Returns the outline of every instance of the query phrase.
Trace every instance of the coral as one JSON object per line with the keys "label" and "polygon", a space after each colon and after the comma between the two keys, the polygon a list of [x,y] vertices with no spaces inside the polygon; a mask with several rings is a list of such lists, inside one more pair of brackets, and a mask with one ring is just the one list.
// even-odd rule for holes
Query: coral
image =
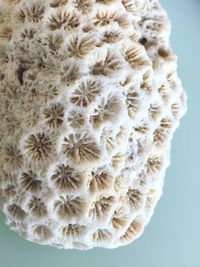
{"label": "coral", "polygon": [[95,128],[108,121],[113,121],[117,119],[117,115],[120,114],[121,110],[122,110],[121,106],[121,102],[120,98],[116,95],[109,95],[107,99],[102,99],[102,101],[100,105],[94,110],[94,114],[91,118],[91,120]]}
{"label": "coral", "polygon": [[133,69],[137,69],[144,66],[144,65],[148,65],[148,62],[144,56],[143,56],[141,47],[140,45],[136,43],[135,45],[125,50],[124,52],[125,56],[124,54],[125,59],[130,65]]}
{"label": "coral", "polygon": [[65,6],[66,3],[67,5],[68,0],[52,0],[54,1],[50,1],[50,6],[53,8],[62,7],[60,6]]}
{"label": "coral", "polygon": [[108,153],[113,151],[116,145],[114,136],[113,136],[114,134],[112,130],[113,129],[106,129],[102,131],[101,137],[101,141]]}
{"label": "coral", "polygon": [[24,210],[22,209],[21,208],[21,207],[14,203],[14,204],[9,205],[7,211],[8,209],[8,213],[12,218],[13,219],[19,221],[24,220],[24,219],[26,215]]}
{"label": "coral", "polygon": [[67,137],[64,138],[63,149],[63,153],[70,159],[75,162],[79,162],[79,163],[87,161],[93,161],[99,159],[101,155],[101,151],[96,142],[94,138],[86,133],[82,134],[74,134],[76,135],[71,134]]}
{"label": "coral", "polygon": [[86,14],[91,11],[92,11],[93,1],[94,0],[77,0],[75,1],[76,5],[75,5],[78,10],[84,14]]}
{"label": "coral", "polygon": [[80,197],[74,198],[66,198],[60,197],[60,200],[57,200],[54,205],[54,210],[59,218],[65,220],[75,217],[80,217],[84,212],[84,208],[85,204],[84,201],[79,198]]}
{"label": "coral", "polygon": [[57,104],[52,105],[48,108],[44,109],[44,115],[46,124],[50,127],[56,128],[62,125],[63,121],[64,113],[64,107],[59,104],[59,103]]}
{"label": "coral", "polygon": [[107,32],[106,30],[103,36],[102,41],[108,43],[115,43],[121,40],[122,38],[122,32],[119,30],[108,30]]}
{"label": "coral", "polygon": [[74,36],[71,40],[68,47],[69,55],[69,56],[77,58],[83,58],[85,56],[95,48],[95,40],[93,38],[87,37],[81,39],[79,36]]}
{"label": "coral", "polygon": [[4,168],[7,169],[17,170],[18,169],[22,166],[23,162],[23,158],[21,154],[19,149],[18,149],[16,145],[8,144],[4,147],[4,150],[3,154],[5,163],[4,164]]}
{"label": "coral", "polygon": [[94,206],[92,208],[89,213],[89,216],[93,219],[99,220],[103,218],[108,215],[112,206],[113,200],[112,196],[107,198],[105,197],[102,198],[93,203]]}
{"label": "coral", "polygon": [[4,196],[10,198],[15,196],[16,194],[15,186],[13,185],[7,185],[9,186],[5,188],[4,191]]}
{"label": "coral", "polygon": [[145,197],[143,197],[141,192],[139,190],[135,189],[129,189],[128,194],[127,193],[129,201],[131,208],[135,211],[139,209],[140,209],[143,204],[144,200],[142,199]]}
{"label": "coral", "polygon": [[96,16],[95,23],[94,21],[95,26],[104,26],[114,23],[112,22],[116,22],[120,28],[125,28],[129,26],[129,23],[125,14],[121,14],[117,12],[110,12],[99,11]]}
{"label": "coral", "polygon": [[129,87],[128,93],[126,98],[126,102],[129,114],[130,117],[134,115],[134,113],[138,111],[140,106],[139,92],[138,94],[138,92],[134,90],[135,89],[131,87],[130,89]]}
{"label": "coral", "polygon": [[28,209],[30,210],[32,215],[39,218],[47,216],[47,208],[43,201],[42,200],[38,198],[34,197],[31,197],[33,198],[29,201],[28,205]]}
{"label": "coral", "polygon": [[134,220],[130,225],[124,234],[124,235],[120,237],[120,241],[124,242],[125,243],[129,243],[133,241],[138,236],[142,230],[142,224],[138,221]]}
{"label": "coral", "polygon": [[121,64],[117,56],[111,52],[109,50],[105,58],[105,59],[98,61],[91,67],[91,74],[96,75],[100,75],[109,76],[116,72],[116,71],[120,70],[121,66]]}
{"label": "coral", "polygon": [[70,224],[67,226],[62,228],[61,231],[61,235],[65,237],[70,237],[75,238],[79,237],[85,233],[83,232],[87,229],[85,229],[86,227],[82,225],[74,224]]}
{"label": "coral", "polygon": [[40,191],[42,187],[41,188],[42,181],[38,179],[37,180],[37,176],[32,170],[28,170],[27,172],[22,173],[20,180],[20,184],[21,188],[23,188],[25,190],[32,192],[36,192]]}
{"label": "coral", "polygon": [[161,195],[165,173],[170,161],[171,140],[180,120],[186,111],[187,97],[177,73],[177,61],[169,43],[170,24],[166,13],[157,0],[3,0],[0,5],[0,150],[0,206],[4,215],[6,224],[28,240],[41,244],[67,249],[73,248],[83,250],[95,247],[113,248],[131,243],[141,235],[150,218]]}
{"label": "coral", "polygon": [[111,234],[108,230],[104,229],[101,229],[97,230],[93,235],[93,241],[96,242],[106,242],[110,240],[108,239],[110,239],[112,235]]}
{"label": "coral", "polygon": [[58,165],[56,171],[55,169],[55,173],[51,176],[51,180],[54,182],[55,186],[58,191],[63,192],[69,193],[71,191],[79,190],[83,182],[83,178],[81,174],[82,173],[79,173],[75,172],[75,170],[69,166],[65,166],[64,164],[60,164],[62,165]]}
{"label": "coral", "polygon": [[92,178],[90,182],[89,189],[91,193],[93,193],[105,191],[111,188],[113,183],[113,177],[107,172],[103,170],[98,170],[98,172],[96,173],[92,172]]}
{"label": "coral", "polygon": [[43,160],[46,158],[48,158],[50,153],[52,149],[52,143],[47,135],[46,137],[45,134],[42,132],[38,132],[40,133],[32,134],[31,134],[27,140],[26,140],[24,148],[27,150],[27,155],[32,158],[31,159],[36,161]]}
{"label": "coral", "polygon": [[95,97],[100,93],[101,89],[99,84],[95,81],[89,81],[91,80],[84,82],[82,82],[80,86],[75,90],[71,99],[72,103],[78,106],[80,106],[87,107],[93,100],[94,102]]}
{"label": "coral", "polygon": [[38,2],[37,3],[33,3],[31,6],[26,9],[26,13],[27,19],[31,22],[37,23],[41,20],[42,20],[45,9],[45,7],[42,3]]}
{"label": "coral", "polygon": [[120,214],[121,213],[116,210],[112,218],[112,224],[115,229],[120,229],[125,227],[127,223],[128,217]]}
{"label": "coral", "polygon": [[79,129],[84,125],[86,120],[85,119],[84,114],[77,110],[73,110],[69,112],[68,117],[69,124],[72,128],[76,128]]}
{"label": "coral", "polygon": [[51,238],[52,237],[52,233],[50,229],[45,225],[39,225],[35,227],[33,231],[34,236],[38,239],[35,239],[39,241],[38,242],[46,241],[47,240]]}
{"label": "coral", "polygon": [[64,28],[64,30],[68,30],[69,31],[78,27],[80,23],[79,24],[79,19],[77,15],[70,13],[59,11],[56,12],[56,13],[49,18],[49,21],[48,26],[50,30],[54,31],[59,29]]}

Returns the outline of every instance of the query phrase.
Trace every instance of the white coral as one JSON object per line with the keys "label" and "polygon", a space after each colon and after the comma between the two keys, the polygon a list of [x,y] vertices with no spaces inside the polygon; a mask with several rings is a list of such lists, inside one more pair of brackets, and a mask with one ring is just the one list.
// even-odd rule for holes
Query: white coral
{"label": "white coral", "polygon": [[0,132],[0,198],[6,224],[30,241],[64,248],[89,249],[96,246],[112,248],[130,243],[141,235],[153,212],[156,204],[161,195],[165,171],[169,164],[171,139],[180,119],[186,110],[186,96],[176,72],[176,58],[169,45],[170,25],[166,13],[161,7],[158,0],[38,0],[0,0],[0,115],[1,119]]}

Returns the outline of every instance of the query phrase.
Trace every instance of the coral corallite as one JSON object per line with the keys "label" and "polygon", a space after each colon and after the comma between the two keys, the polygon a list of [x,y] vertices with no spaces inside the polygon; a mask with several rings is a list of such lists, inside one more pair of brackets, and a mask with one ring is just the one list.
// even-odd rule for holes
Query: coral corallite
{"label": "coral corallite", "polygon": [[157,202],[161,196],[165,172],[170,162],[170,149],[172,136],[186,110],[186,95],[177,74],[177,59],[169,44],[170,24],[167,15],[157,0],[0,0],[0,150],[0,205],[7,225],[28,240],[61,248],[90,249],[94,247],[113,248],[131,243],[140,236],[151,217]]}

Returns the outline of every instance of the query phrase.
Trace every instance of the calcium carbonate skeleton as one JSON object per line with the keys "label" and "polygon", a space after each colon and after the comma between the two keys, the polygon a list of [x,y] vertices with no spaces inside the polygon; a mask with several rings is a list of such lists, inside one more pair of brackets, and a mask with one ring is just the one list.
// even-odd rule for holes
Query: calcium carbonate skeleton
{"label": "calcium carbonate skeleton", "polygon": [[0,201],[6,224],[28,240],[61,248],[89,249],[95,247],[112,248],[128,244],[140,236],[153,213],[156,204],[161,195],[165,171],[169,164],[170,147],[172,136],[186,110],[186,95],[177,76],[177,62],[169,43],[170,25],[166,14],[157,0],[0,0],[0,151]]}

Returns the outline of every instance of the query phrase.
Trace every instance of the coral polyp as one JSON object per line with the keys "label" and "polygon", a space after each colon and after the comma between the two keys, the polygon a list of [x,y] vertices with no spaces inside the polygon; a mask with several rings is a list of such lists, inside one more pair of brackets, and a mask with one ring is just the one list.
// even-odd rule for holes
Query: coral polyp
{"label": "coral polyp", "polygon": [[40,133],[32,134],[30,135],[27,140],[24,147],[27,151],[27,155],[33,160],[37,160],[36,161],[40,160],[44,160],[44,159],[49,157],[49,155],[51,152],[52,148],[52,144],[48,136],[44,136],[46,135],[42,132],[38,132]]}
{"label": "coral polyp", "polygon": [[26,172],[22,173],[20,180],[20,186],[25,190],[33,192],[37,192],[41,190],[42,186],[41,188],[42,181],[38,179],[37,178],[36,174],[34,173],[30,170],[29,170]]}
{"label": "coral polyp", "polygon": [[100,148],[94,138],[86,133],[82,134],[74,134],[76,135],[71,134],[67,137],[64,138],[63,149],[63,153],[71,160],[78,163],[90,161],[94,161],[99,159],[101,155],[101,151]]}
{"label": "coral polyp", "polygon": [[63,164],[59,165],[58,165],[55,171],[55,172],[51,177],[51,179],[55,186],[58,191],[63,192],[69,192],[77,190],[79,190],[83,182],[83,179],[82,174],[75,172],[75,170],[69,166],[66,166]]}

